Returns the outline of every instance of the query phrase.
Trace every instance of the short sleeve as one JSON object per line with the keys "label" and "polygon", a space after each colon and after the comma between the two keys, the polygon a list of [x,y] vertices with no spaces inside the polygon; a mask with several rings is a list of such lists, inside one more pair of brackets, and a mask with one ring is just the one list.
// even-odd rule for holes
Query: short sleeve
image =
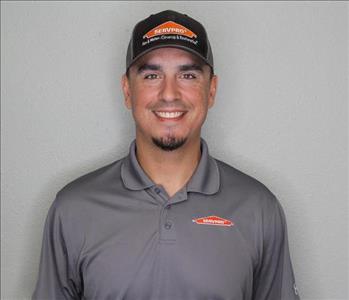
{"label": "short sleeve", "polygon": [[80,290],[77,282],[74,268],[74,264],[72,260],[66,230],[63,229],[65,225],[63,221],[62,214],[57,204],[57,196],[49,210],[46,218],[43,237],[38,278],[32,298],[34,300],[48,299],[52,300],[59,299],[80,299]]}
{"label": "short sleeve", "polygon": [[278,200],[274,197],[267,211],[264,215],[263,228],[263,242],[261,258],[254,274],[253,289],[253,300],[300,300],[299,294],[296,286],[295,279],[290,256],[288,240],[287,227],[285,215],[282,207]]}

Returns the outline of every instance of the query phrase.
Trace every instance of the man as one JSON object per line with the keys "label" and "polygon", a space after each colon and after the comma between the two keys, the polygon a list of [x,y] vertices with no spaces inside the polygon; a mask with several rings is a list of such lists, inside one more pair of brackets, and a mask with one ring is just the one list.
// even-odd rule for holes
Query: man
{"label": "man", "polygon": [[45,226],[39,276],[33,299],[124,299],[201,300],[205,299],[244,300],[288,300],[299,299],[290,259],[285,216],[279,201],[263,184],[209,155],[207,146],[200,133],[208,110],[214,103],[217,85],[211,48],[204,27],[192,18],[174,11],[163,11],[140,22],[134,28],[127,52],[126,73],[121,81],[126,105],[132,111],[136,127],[136,138],[131,144],[128,156],[75,180],[60,190],[49,211]]}

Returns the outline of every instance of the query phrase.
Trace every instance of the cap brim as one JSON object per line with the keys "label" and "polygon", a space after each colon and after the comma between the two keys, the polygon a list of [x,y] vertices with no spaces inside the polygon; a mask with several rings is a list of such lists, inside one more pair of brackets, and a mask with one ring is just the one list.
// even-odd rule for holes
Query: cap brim
{"label": "cap brim", "polygon": [[140,58],[146,54],[156,49],[163,48],[176,48],[181,49],[187,51],[203,60],[203,61],[213,69],[213,67],[206,58],[194,50],[188,47],[182,45],[174,44],[161,44],[163,45],[158,45],[144,51],[134,58],[127,67],[126,69],[128,69]]}

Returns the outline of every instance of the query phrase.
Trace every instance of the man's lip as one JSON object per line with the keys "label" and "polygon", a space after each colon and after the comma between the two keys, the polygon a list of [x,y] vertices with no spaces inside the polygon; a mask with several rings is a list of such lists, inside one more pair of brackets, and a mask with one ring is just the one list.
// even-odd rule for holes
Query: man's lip
{"label": "man's lip", "polygon": [[156,112],[184,112],[185,114],[186,110],[178,109],[158,109],[156,110],[151,110],[155,113]]}
{"label": "man's lip", "polygon": [[[183,118],[187,111],[179,110],[154,110],[153,112],[156,117],[160,120],[165,121],[175,121],[179,120]],[[163,117],[158,114],[159,113],[175,113],[173,112],[183,113],[177,117]]]}

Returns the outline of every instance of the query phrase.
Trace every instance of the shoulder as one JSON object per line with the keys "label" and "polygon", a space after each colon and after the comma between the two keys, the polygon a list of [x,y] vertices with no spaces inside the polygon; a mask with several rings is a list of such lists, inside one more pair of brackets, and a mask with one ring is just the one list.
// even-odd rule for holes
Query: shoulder
{"label": "shoulder", "polygon": [[52,205],[55,210],[59,210],[65,213],[67,213],[76,209],[82,209],[83,207],[81,202],[87,203],[89,198],[109,190],[112,188],[118,188],[118,185],[121,185],[120,174],[120,170],[123,159],[119,159],[109,164],[101,167],[95,170],[80,176],[65,185],[57,192],[56,197]]}
{"label": "shoulder", "polygon": [[253,177],[222,161],[215,159],[220,173],[220,179],[222,188],[228,188],[251,194],[256,193],[261,194],[265,194],[272,197],[273,195],[266,185],[265,185],[260,181]]}
{"label": "shoulder", "polygon": [[222,161],[215,159],[220,173],[220,191],[233,201],[238,201],[247,208],[254,209],[258,208],[262,211],[268,211],[270,212],[278,208],[279,202],[275,195],[273,193],[265,184],[253,177]]}

